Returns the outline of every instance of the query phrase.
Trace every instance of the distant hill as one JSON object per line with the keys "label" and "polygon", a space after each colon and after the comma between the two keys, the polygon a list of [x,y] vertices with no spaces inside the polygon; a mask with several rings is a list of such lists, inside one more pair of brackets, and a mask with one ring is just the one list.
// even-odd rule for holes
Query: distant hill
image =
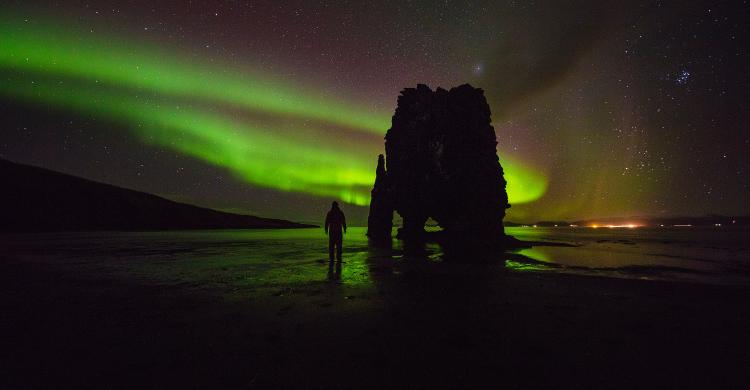
{"label": "distant hill", "polygon": [[294,228],[315,226],[283,220],[228,213],[172,201],[150,194],[118,187],[44,169],[15,163],[0,158],[0,182],[2,186],[0,193],[0,232],[80,231],[85,230],[154,230],[187,229],[258,228]]}
{"label": "distant hill", "polygon": [[631,226],[663,227],[684,226],[746,226],[750,225],[750,216],[733,216],[710,215],[694,217],[687,216],[679,217],[656,217],[648,216],[616,217],[582,220],[572,222],[564,221],[541,221],[527,224],[505,221],[503,226],[510,227],[526,226],[545,227],[568,227],[573,226],[588,227],[597,226],[601,227],[614,226],[626,227]]}

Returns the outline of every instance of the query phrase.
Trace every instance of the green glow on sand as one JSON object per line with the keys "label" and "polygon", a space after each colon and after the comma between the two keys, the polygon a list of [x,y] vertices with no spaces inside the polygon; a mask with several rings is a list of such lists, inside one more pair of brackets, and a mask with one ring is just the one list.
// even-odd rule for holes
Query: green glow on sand
{"label": "green glow on sand", "polygon": [[[60,108],[113,121],[132,129],[144,143],[162,146],[227,169],[248,183],[274,189],[335,198],[357,205],[367,205],[374,178],[377,152],[383,145],[365,145],[356,136],[358,129],[383,135],[390,126],[389,114],[375,113],[339,101],[321,98],[303,88],[279,82],[271,75],[260,75],[249,72],[228,73],[222,65],[207,65],[145,45],[129,45],[111,38],[105,39],[48,24],[11,22],[0,16],[0,73],[4,79],[0,92],[5,98]],[[515,204],[533,201],[544,194],[547,183],[546,176],[504,155],[502,159],[510,202]],[[248,114],[276,118],[287,122],[247,119],[235,112],[239,109]],[[328,130],[326,124],[350,131]]]}

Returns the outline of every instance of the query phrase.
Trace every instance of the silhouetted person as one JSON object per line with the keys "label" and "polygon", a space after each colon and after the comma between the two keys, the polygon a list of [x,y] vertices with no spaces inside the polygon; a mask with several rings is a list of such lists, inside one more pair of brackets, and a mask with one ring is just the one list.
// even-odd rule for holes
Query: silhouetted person
{"label": "silhouetted person", "polygon": [[326,233],[329,237],[329,257],[330,261],[334,261],[334,246],[336,250],[336,259],[341,262],[342,256],[342,249],[343,235],[346,231],[346,226],[345,215],[340,209],[337,202],[334,201],[330,210],[327,214],[324,227]]}

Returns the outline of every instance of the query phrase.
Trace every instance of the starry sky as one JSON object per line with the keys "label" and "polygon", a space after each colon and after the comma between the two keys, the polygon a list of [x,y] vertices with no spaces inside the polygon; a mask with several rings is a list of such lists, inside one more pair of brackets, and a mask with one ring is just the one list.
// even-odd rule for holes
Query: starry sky
{"label": "starry sky", "polygon": [[151,1],[4,1],[0,8],[0,157],[217,209],[317,223],[333,199],[341,200],[350,220],[364,224],[377,159],[400,90],[421,83],[448,88],[465,83],[484,89],[491,108],[512,207],[506,219],[522,222],[624,216],[731,215],[750,214],[750,124],[749,97],[750,4],[746,1],[709,2],[623,1]]}

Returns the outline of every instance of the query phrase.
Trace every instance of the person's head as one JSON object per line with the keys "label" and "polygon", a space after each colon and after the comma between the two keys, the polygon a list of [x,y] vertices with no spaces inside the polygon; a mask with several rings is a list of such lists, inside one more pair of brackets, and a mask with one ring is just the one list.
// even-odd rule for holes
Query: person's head
{"label": "person's head", "polygon": [[338,209],[339,207],[339,206],[338,202],[334,201],[332,203],[332,209]]}

